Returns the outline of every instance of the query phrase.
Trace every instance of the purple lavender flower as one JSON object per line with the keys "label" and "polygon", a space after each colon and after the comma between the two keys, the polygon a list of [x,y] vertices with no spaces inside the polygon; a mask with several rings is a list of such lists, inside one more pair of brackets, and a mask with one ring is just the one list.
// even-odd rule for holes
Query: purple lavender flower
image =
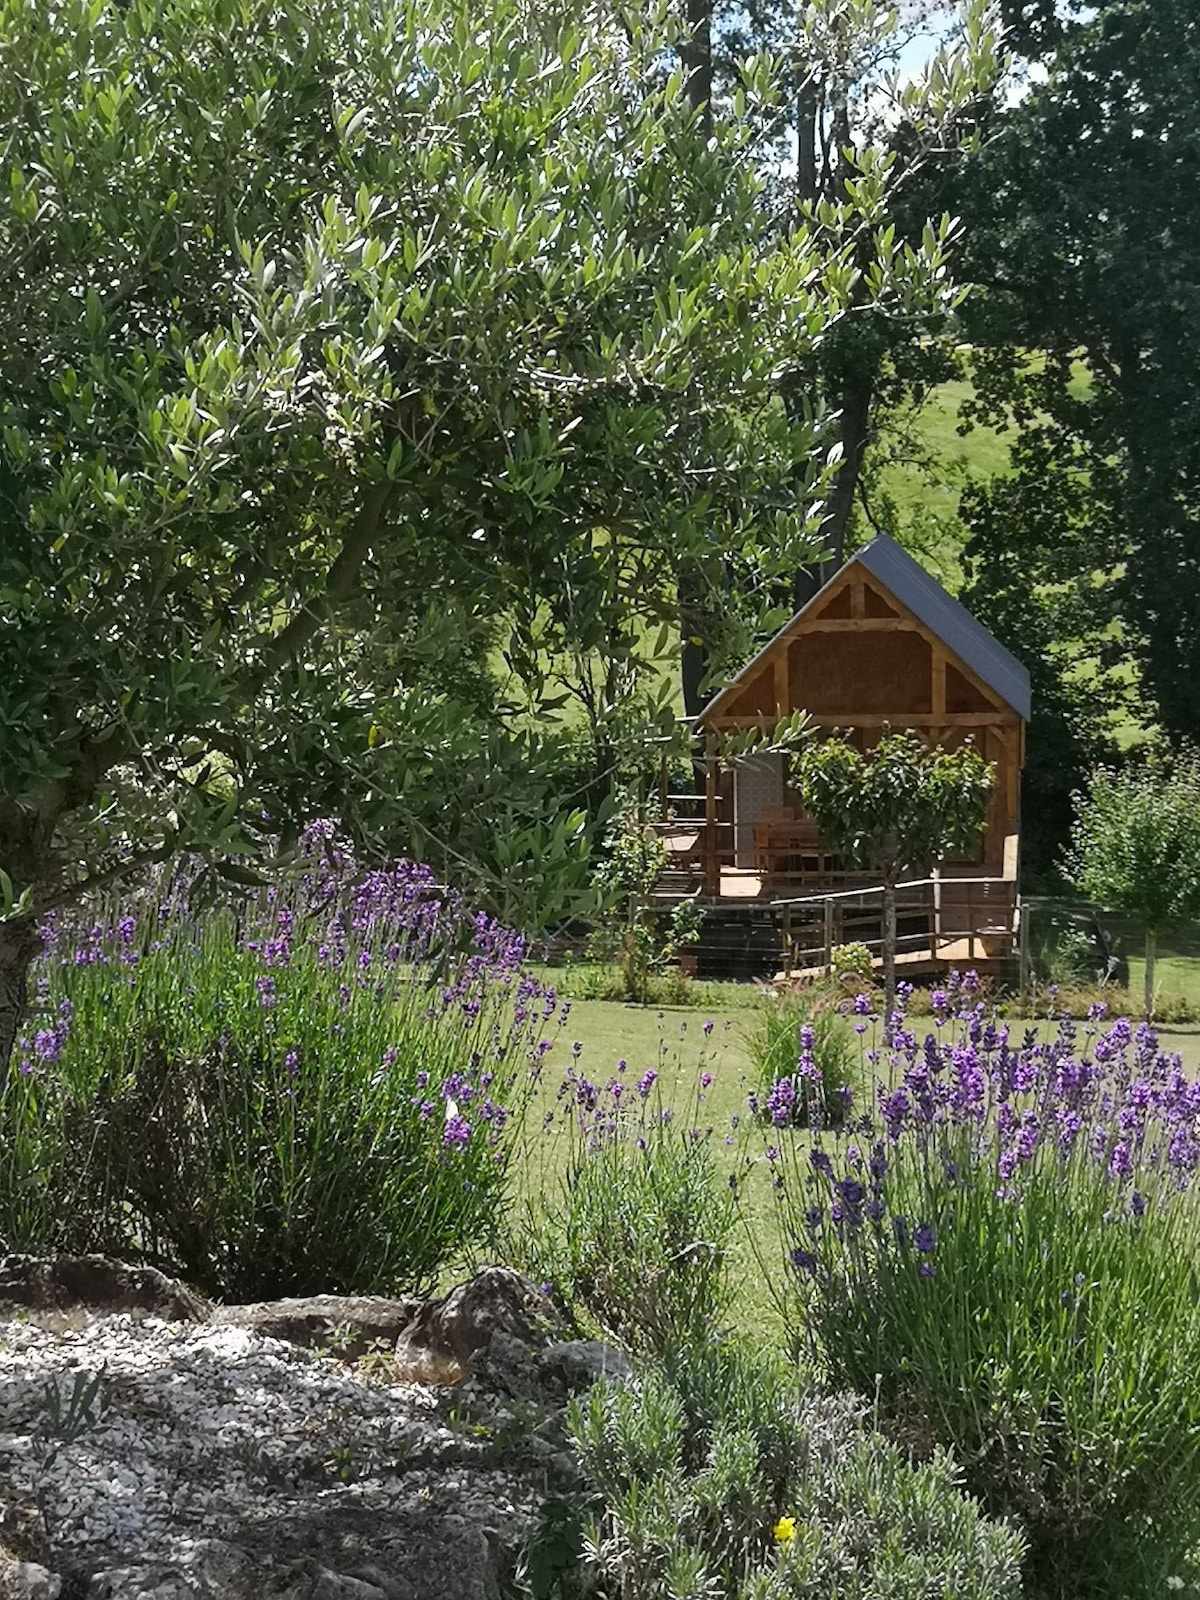
{"label": "purple lavender flower", "polygon": [[459,1115],[453,1113],[446,1120],[442,1141],[444,1147],[459,1149],[463,1148],[469,1141],[471,1134],[471,1128],[469,1123]]}
{"label": "purple lavender flower", "polygon": [[776,1127],[788,1126],[793,1117],[796,1099],[796,1090],[792,1079],[784,1077],[777,1081],[767,1094],[765,1104],[767,1112]]}

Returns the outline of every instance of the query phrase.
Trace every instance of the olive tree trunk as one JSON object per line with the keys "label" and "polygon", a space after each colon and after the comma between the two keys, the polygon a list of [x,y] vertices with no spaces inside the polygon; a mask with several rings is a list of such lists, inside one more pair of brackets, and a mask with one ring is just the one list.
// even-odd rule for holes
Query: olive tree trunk
{"label": "olive tree trunk", "polygon": [[41,950],[42,942],[36,926],[26,917],[9,923],[0,923],[0,1082],[6,1076],[16,1040],[26,1012],[28,997],[28,975],[32,963]]}

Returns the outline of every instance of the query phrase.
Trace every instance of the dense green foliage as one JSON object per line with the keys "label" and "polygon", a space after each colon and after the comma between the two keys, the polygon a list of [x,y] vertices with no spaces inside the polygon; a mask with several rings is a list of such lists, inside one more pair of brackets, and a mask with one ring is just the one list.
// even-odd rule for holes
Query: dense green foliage
{"label": "dense green foliage", "polygon": [[1180,924],[1200,918],[1200,757],[1186,754],[1171,762],[1153,759],[1118,770],[1097,769],[1086,791],[1078,796],[1067,870],[1081,892],[1107,909],[1133,914],[1143,925],[1146,939],[1145,1004],[1147,1017],[1153,1013],[1155,949],[1158,935]]}
{"label": "dense green foliage", "polygon": [[988,1521],[959,1490],[953,1465],[944,1454],[915,1467],[895,1444],[867,1431],[854,1403],[805,1396],[786,1366],[728,1344],[695,1352],[666,1375],[647,1367],[632,1386],[600,1385],[572,1411],[572,1433],[586,1479],[605,1507],[587,1532],[585,1568],[602,1600],[725,1600],[943,1600],[1018,1600],[1022,1541],[1012,1530]]}
{"label": "dense green foliage", "polygon": [[886,1011],[889,1015],[895,998],[895,886],[904,871],[926,873],[942,855],[971,848],[982,830],[993,781],[992,768],[970,743],[953,750],[929,749],[919,735],[886,731],[866,753],[838,735],[803,746],[795,763],[795,782],[805,806],[823,836],[854,865],[878,872],[884,893],[883,955]]}
{"label": "dense green foliage", "polygon": [[964,308],[977,394],[970,414],[1012,429],[1011,471],[969,494],[964,509],[971,532],[969,605],[1034,669],[1035,719],[1030,731],[1031,864],[1047,877],[1066,838],[1070,791],[1124,718],[1192,740],[1200,731],[1200,565],[1194,532],[1200,486],[1195,303],[1200,279],[1200,18],[1190,0],[1103,0],[1062,13],[1044,77],[1005,118],[996,138],[972,162],[957,206],[964,218],[964,274],[980,287]]}

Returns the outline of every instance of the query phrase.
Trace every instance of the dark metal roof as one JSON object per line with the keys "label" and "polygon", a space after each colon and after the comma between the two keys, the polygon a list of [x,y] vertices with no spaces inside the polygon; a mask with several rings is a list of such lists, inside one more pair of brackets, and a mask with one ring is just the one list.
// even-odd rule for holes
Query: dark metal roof
{"label": "dark metal roof", "polygon": [[721,692],[707,705],[696,720],[701,723],[768,657],[776,643],[791,631],[853,564],[859,563],[1025,721],[1029,719],[1031,707],[1030,679],[1026,668],[957,601],[890,537],[881,535],[857,552]]}

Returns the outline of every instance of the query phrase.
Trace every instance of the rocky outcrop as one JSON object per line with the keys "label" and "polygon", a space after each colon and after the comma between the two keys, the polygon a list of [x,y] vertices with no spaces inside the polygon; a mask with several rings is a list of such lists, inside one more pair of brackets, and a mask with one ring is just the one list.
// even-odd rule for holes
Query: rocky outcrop
{"label": "rocky outcrop", "polygon": [[[503,1580],[544,1499],[572,1481],[561,1416],[565,1396],[602,1375],[624,1375],[624,1357],[600,1344],[562,1340],[541,1295],[520,1275],[495,1267],[433,1302],[329,1297],[229,1308],[208,1307],[162,1275],[95,1258],[42,1263],[10,1258],[0,1268],[12,1305],[59,1313],[0,1321],[0,1509],[10,1542],[25,1560],[0,1561],[0,1600],[200,1600],[498,1600]],[[438,1383],[412,1381],[421,1364],[440,1375]]]}

